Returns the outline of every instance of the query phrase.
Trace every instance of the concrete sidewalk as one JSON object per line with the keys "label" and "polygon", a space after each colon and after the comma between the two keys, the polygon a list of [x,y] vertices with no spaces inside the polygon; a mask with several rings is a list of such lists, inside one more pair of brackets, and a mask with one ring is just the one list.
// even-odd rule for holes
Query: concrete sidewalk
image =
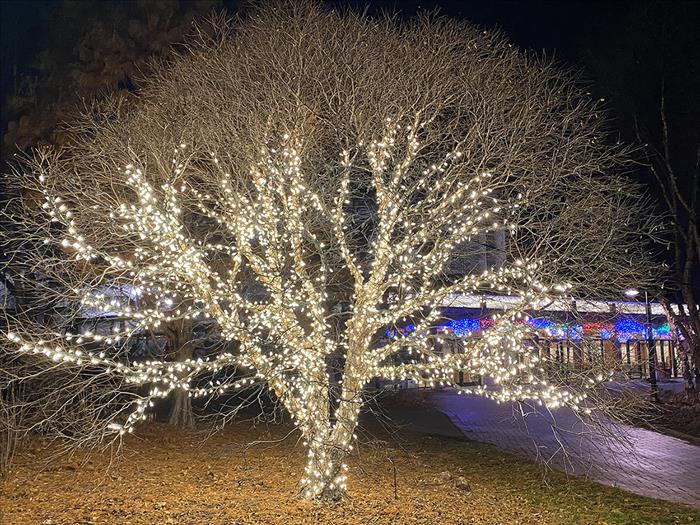
{"label": "concrete sidewalk", "polygon": [[541,409],[522,417],[514,413],[514,407],[509,404],[500,404],[479,396],[459,395],[451,390],[429,394],[428,403],[447,416],[454,427],[429,408],[393,408],[388,412],[392,418],[416,431],[456,437],[460,435],[471,440],[492,444],[504,450],[527,457],[573,475],[585,475],[593,480],[645,496],[681,503],[700,508],[700,447],[676,438],[648,430],[626,425],[606,426],[609,436],[594,433],[583,425],[569,409],[562,409],[549,413]]}

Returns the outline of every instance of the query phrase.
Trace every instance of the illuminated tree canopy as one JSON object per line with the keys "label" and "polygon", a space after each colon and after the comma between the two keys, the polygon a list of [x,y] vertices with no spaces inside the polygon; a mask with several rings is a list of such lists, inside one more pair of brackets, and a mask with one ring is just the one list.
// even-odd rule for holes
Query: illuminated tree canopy
{"label": "illuminated tree canopy", "polygon": [[[588,412],[585,396],[603,377],[595,367],[563,380],[551,378],[531,348],[532,327],[517,321],[557,297],[606,297],[646,278],[642,238],[652,224],[639,216],[640,191],[620,174],[627,152],[609,139],[601,108],[577,87],[577,76],[512,48],[502,35],[443,18],[422,17],[406,22],[326,10],[310,2],[291,5],[254,9],[243,19],[202,28],[185,53],[161,64],[135,101],[107,100],[86,112],[74,142],[61,150],[39,150],[12,176],[19,194],[5,212],[14,225],[8,239],[10,254],[43,306],[52,305],[52,315],[18,314],[9,320],[10,352],[39,371],[72,370],[72,381],[90,381],[115,394],[92,399],[104,408],[93,413],[103,438],[131,431],[154,401],[180,388],[194,397],[215,396],[264,384],[284,404],[304,438],[310,457],[300,486],[307,499],[335,499],[345,492],[344,458],[351,450],[365,387],[372,378],[408,378],[434,385],[452,384],[458,369],[495,379],[495,388],[475,387],[473,391],[504,401],[526,399]],[[124,343],[144,330],[182,319],[209,323],[226,344],[207,358],[181,361],[134,359]],[[436,327],[452,297],[490,292],[522,298],[497,316],[482,338],[466,339],[463,353],[440,352],[445,333]],[[89,311],[115,314],[125,321],[110,335],[75,330],[75,320]],[[498,250],[498,264],[476,270],[467,263],[455,271],[454,258],[470,259]],[[410,323],[416,328],[383,342],[385,332]],[[501,246],[481,242],[489,235],[505,236]],[[329,362],[341,362],[339,386]]]}

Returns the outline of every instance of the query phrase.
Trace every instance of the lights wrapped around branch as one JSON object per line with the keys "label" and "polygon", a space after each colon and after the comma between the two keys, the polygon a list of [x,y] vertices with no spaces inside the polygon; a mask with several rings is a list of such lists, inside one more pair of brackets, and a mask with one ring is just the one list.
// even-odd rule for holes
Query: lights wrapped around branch
{"label": "lights wrapped around branch", "polygon": [[[49,338],[35,337],[29,330],[8,335],[21,353],[36,355],[67,366],[90,367],[121,378],[127,385],[151,387],[148,393],[137,398],[125,422],[112,422],[108,429],[121,436],[144,418],[153,401],[179,388],[194,397],[218,395],[264,382],[282,401],[309,445],[309,459],[302,484],[307,497],[324,497],[328,492],[345,491],[346,476],[343,458],[351,448],[365,384],[372,378],[413,379],[428,385],[449,385],[459,369],[493,377],[498,388],[477,387],[470,390],[502,402],[528,398],[555,408],[566,405],[578,410],[586,395],[572,388],[551,384],[527,340],[533,329],[524,312],[567,292],[569,286],[543,281],[545,262],[521,258],[479,273],[471,273],[441,284],[438,279],[460,244],[483,232],[516,230],[509,218],[522,199],[499,202],[490,171],[457,178],[463,154],[458,149],[426,167],[416,166],[421,127],[387,121],[383,137],[341,153],[342,172],[329,198],[302,168],[303,141],[288,133],[260,147],[258,161],[251,165],[244,185],[234,181],[219,158],[213,154],[205,170],[213,188],[197,187],[201,173],[189,177],[184,144],[174,150],[172,181],[155,186],[135,161],[121,174],[132,194],[104,205],[103,212],[125,236],[131,249],[110,253],[80,227],[69,204],[45,186],[43,208],[49,221],[62,225],[62,238],[46,237],[45,244],[59,246],[64,256],[78,263],[100,268],[102,278],[72,292],[81,308],[111,313],[131,323],[109,335],[52,331]],[[215,323],[223,339],[238,343],[238,351],[203,360],[133,362],[129,357],[110,354],[110,348],[146,330],[154,330],[165,323],[188,319],[205,319]],[[452,294],[475,293],[485,289],[521,297],[520,305],[486,323],[466,319],[435,329],[440,317],[439,303]],[[351,197],[360,167],[368,169],[376,200],[376,227],[364,247],[372,256],[360,255],[351,225],[356,218]],[[329,292],[343,269],[349,274],[353,292],[342,330],[338,327]],[[458,335],[480,330],[482,338],[465,343],[464,353],[447,354],[439,350],[449,328]],[[331,401],[327,359],[343,355],[345,362],[339,399]],[[204,243],[191,233],[204,223],[208,225]],[[395,338],[383,346],[377,344],[377,334],[388,333]],[[217,379],[227,367],[246,372]],[[394,328],[414,316],[416,321],[400,330]],[[205,386],[196,386],[207,373],[213,377]],[[590,376],[585,388],[603,379]],[[101,344],[106,349],[96,352],[86,348]],[[409,288],[400,298],[394,291]]]}

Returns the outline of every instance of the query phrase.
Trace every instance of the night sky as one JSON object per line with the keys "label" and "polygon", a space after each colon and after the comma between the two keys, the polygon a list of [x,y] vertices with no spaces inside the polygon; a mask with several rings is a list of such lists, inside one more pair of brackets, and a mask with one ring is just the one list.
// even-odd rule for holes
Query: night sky
{"label": "night sky", "polygon": [[[529,1],[503,0],[439,1],[346,1],[336,0],[325,3],[335,6],[353,6],[359,8],[366,6],[375,11],[388,10],[410,15],[420,10],[438,10],[443,14],[453,17],[466,19],[486,28],[498,27],[504,30],[511,40],[520,47],[552,55],[569,64],[577,64],[580,54],[581,42],[602,33],[613,31],[619,27],[621,16],[641,3],[633,1],[553,1],[533,0]],[[27,71],[41,43],[41,28],[49,17],[56,17],[56,1],[44,0],[4,0],[0,3],[2,26],[2,76],[3,94],[8,87],[14,66],[21,71]],[[239,1],[225,0],[224,4],[229,11],[237,10]]]}

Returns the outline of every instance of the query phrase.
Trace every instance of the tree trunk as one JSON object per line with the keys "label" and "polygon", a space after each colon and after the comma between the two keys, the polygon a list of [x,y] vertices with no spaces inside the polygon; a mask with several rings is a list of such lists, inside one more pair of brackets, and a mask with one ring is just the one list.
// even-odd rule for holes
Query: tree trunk
{"label": "tree trunk", "polygon": [[[698,334],[690,324],[686,322],[683,310],[683,303],[678,304],[679,313],[678,317],[674,312],[670,301],[667,297],[661,296],[661,302],[666,312],[667,318],[671,329],[671,333],[676,346],[681,363],[681,367],[685,384],[686,395],[689,402],[698,402],[696,389],[693,379],[693,371],[691,363],[700,363],[700,344],[698,341]],[[683,339],[677,338],[677,330],[683,335]]]}
{"label": "tree trunk", "polygon": [[[335,413],[335,423],[331,425],[328,418],[328,427],[320,427],[315,436],[313,435],[308,439],[309,455],[301,487],[303,497],[319,501],[335,501],[343,498],[346,492],[346,466],[343,461],[352,449],[352,443],[362,401],[363,374],[359,373],[352,356],[347,357],[340,400]],[[323,406],[329,407],[328,399]],[[328,396],[328,388],[326,384],[325,391]]]}
{"label": "tree trunk", "polygon": [[171,425],[188,428],[194,426],[194,420],[191,399],[187,392],[178,389],[171,392],[171,399],[172,403],[170,408],[169,419],[168,421]]}
{"label": "tree trunk", "polygon": [[308,459],[301,485],[301,495],[305,498],[320,501],[336,501],[342,499],[346,492],[345,477],[346,466],[343,461],[348,451],[341,446],[314,439],[309,442]]}
{"label": "tree trunk", "polygon": [[[166,334],[171,352],[174,352],[175,360],[182,362],[192,357],[192,328],[191,323],[181,320],[169,324],[166,328]],[[169,424],[180,427],[189,428],[194,426],[194,419],[191,398],[187,392],[176,388],[170,395],[171,402],[168,420]]]}

